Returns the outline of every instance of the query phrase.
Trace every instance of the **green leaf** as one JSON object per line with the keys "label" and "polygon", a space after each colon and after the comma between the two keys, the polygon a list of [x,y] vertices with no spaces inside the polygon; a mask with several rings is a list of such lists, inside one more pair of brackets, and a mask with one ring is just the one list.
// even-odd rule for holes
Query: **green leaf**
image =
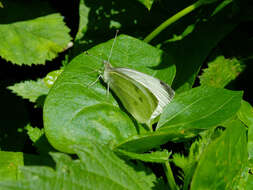
{"label": "green leaf", "polygon": [[161,151],[156,151],[149,153],[137,154],[139,153],[129,152],[124,150],[118,149],[116,149],[116,153],[120,155],[128,158],[129,159],[139,160],[145,162],[159,163],[163,163],[168,162],[169,157],[171,153],[170,154],[167,150]]}
{"label": "green leaf", "polygon": [[188,25],[184,31],[183,30],[182,34],[178,35],[174,34],[172,38],[167,40],[168,41],[166,41],[163,43],[172,42],[178,41],[183,39],[187,36],[194,31],[195,27],[195,24],[190,24],[192,25]]}
{"label": "green leaf", "polygon": [[190,138],[195,136],[195,134],[190,132],[186,133],[180,133],[174,130],[169,131],[165,131],[160,130],[153,132],[149,132],[139,135],[134,135],[130,137],[121,143],[113,147],[116,149],[122,149],[133,152],[144,152],[148,151],[153,148],[157,148],[161,145],[166,143],[170,141],[176,142],[183,141],[187,138]]}
{"label": "green leaf", "polygon": [[49,88],[51,88],[58,77],[61,73],[62,73],[63,69],[57,69],[59,70],[55,70],[48,73],[43,79],[44,84]]}
{"label": "green leaf", "polygon": [[37,152],[39,152],[40,154],[49,155],[47,154],[51,151],[55,151],[51,145],[50,145],[45,136],[44,128],[40,129],[36,127],[32,127],[29,123],[25,128],[27,130],[27,134],[28,134],[30,138],[33,143],[33,145],[37,148]]}
{"label": "green leaf", "polygon": [[147,10],[150,10],[152,6],[152,4],[153,4],[155,0],[137,0],[149,9]]}
{"label": "green leaf", "polygon": [[215,14],[216,14],[231,3],[235,1],[232,0],[223,0],[215,9],[212,14],[213,17]]}
{"label": "green leaf", "polygon": [[31,81],[26,81],[14,84],[13,86],[9,86],[8,89],[12,90],[12,92],[25,99],[28,99],[29,101],[34,103],[37,102],[42,98],[48,94],[49,90],[49,88],[47,87],[42,79],[38,79],[37,81],[29,80]]}
{"label": "green leaf", "polygon": [[8,190],[13,189],[28,190],[53,189],[51,190],[72,189],[78,190],[85,189],[94,189],[98,190],[102,189],[119,190],[117,189],[127,190],[156,189],[155,184],[156,181],[150,181],[151,177],[156,180],[153,173],[146,174],[142,173],[141,174],[128,165],[122,160],[117,157],[108,147],[89,143],[87,143],[86,146],[78,148],[77,152],[79,159],[77,160],[73,160],[67,155],[60,153],[51,153],[56,163],[56,170],[46,167],[26,167],[22,168],[24,179],[16,182],[13,181],[9,182],[0,182],[0,189]]}
{"label": "green leaf", "polygon": [[[98,82],[91,86],[91,84],[95,82],[99,75],[97,71],[102,67],[102,59],[106,60],[111,50],[113,39],[93,48],[88,51],[88,55],[84,53],[74,59],[64,70],[50,91],[45,103],[44,110],[44,122],[46,135],[52,145],[57,149],[66,152],[73,152],[71,146],[74,144],[81,144],[86,139],[90,139],[103,144],[112,143],[117,144],[131,136],[138,133],[132,120],[117,104],[112,95],[106,97],[106,87],[102,83]],[[175,76],[175,66],[171,64],[170,58],[162,51],[129,36],[122,35],[117,38],[110,61],[113,66],[118,67],[125,67],[132,68],[159,78],[170,84]]]}
{"label": "green leaf", "polygon": [[0,151],[0,181],[10,180],[14,180],[14,181],[20,178],[20,170],[17,168],[24,165],[23,157],[23,153],[19,152],[14,152]]}
{"label": "green leaf", "polygon": [[40,139],[44,134],[44,129],[40,129],[36,127],[32,127],[29,123],[25,128],[27,131],[27,133],[32,141],[34,143]]}
{"label": "green leaf", "polygon": [[196,169],[192,180],[190,189],[194,190],[197,189],[230,189],[238,178],[239,178],[245,167],[247,162],[247,147],[246,128],[239,120],[234,120],[226,124],[226,129],[224,133],[220,137],[209,144],[201,156]]}
{"label": "green leaf", "polygon": [[190,182],[191,184],[192,177],[195,171],[200,158],[202,154],[205,150],[208,145],[222,134],[223,130],[219,129],[220,128],[216,128],[214,129],[210,129],[205,131],[200,134],[200,138],[196,139],[191,145],[188,155],[186,156],[179,154],[174,154],[173,157],[173,161],[177,166],[181,168],[183,172],[180,177],[181,177],[183,182],[184,182],[183,189],[188,189]]}
{"label": "green leaf", "polygon": [[173,99],[171,103],[166,106],[161,116],[157,126],[157,130],[167,130],[174,131],[180,133],[185,133],[188,131],[193,132],[198,132],[218,125],[235,115],[240,107],[243,92],[239,91],[233,91],[222,89],[207,87],[198,87],[180,94]]}
{"label": "green leaf", "polygon": [[235,79],[244,69],[244,65],[241,64],[240,61],[235,58],[231,59],[227,59],[226,60],[224,56],[218,56],[216,59],[208,64],[208,68],[204,69],[203,73],[200,77],[200,81],[201,85],[207,85],[219,88],[225,87],[228,83]]}
{"label": "green leaf", "polygon": [[243,100],[241,106],[241,107],[237,114],[238,118],[247,126],[248,126],[248,145],[249,159],[253,160],[253,109],[251,105],[247,102]]}
{"label": "green leaf", "polygon": [[65,25],[63,21],[63,17],[59,14],[52,14],[50,15],[43,16],[34,19],[6,24],[0,24],[0,37],[1,41],[0,46],[0,56],[8,61],[20,65],[44,64],[47,60],[51,60],[56,57],[58,53],[63,51],[68,45],[71,39],[68,33],[69,29]]}
{"label": "green leaf", "polygon": [[85,0],[80,0],[79,7],[79,23],[78,32],[77,32],[75,40],[81,40],[84,36],[88,29],[88,25],[89,19],[88,17],[90,12],[90,8],[85,4]]}

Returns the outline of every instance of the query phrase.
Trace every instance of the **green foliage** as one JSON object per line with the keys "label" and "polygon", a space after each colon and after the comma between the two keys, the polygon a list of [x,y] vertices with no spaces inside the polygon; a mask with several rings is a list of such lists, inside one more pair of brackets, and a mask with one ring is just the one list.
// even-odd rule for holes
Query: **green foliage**
{"label": "green foliage", "polygon": [[[140,0],[127,1],[109,0],[95,1],[91,0],[69,1],[59,3],[55,1],[19,0],[0,0],[0,98],[1,111],[0,116],[0,190],[17,189],[23,190],[44,189],[160,189],[184,190],[215,189],[253,189],[253,109],[250,104],[252,95],[247,88],[252,75],[252,33],[249,29],[253,19],[251,0],[198,0],[194,1]],[[121,95],[109,90],[102,77],[104,68],[103,61],[109,61],[113,67],[125,67],[153,76],[172,86],[176,93],[171,103],[167,105],[150,130],[143,124],[138,123],[125,108],[121,101]],[[119,35],[114,42],[114,36],[118,29]],[[115,80],[114,83],[122,84],[122,80]],[[70,156],[64,153],[76,154]]]}
{"label": "green foliage", "polygon": [[35,127],[32,127],[29,123],[25,128],[27,131],[27,135],[28,133],[29,137],[32,141],[33,142],[35,143],[37,141],[44,135],[44,130],[42,129],[41,131],[39,128]]}
{"label": "green foliage", "polygon": [[246,129],[243,124],[239,121],[232,121],[226,125],[226,129],[224,133],[218,138],[209,144],[201,156],[195,171],[193,177],[191,184],[191,189],[231,189],[231,188],[235,182],[239,178],[241,173],[244,169],[246,165],[247,159],[247,150],[246,133]]}
{"label": "green foliage", "polygon": [[180,131],[185,134],[189,129],[192,133],[196,128],[196,130],[207,129],[211,127],[216,126],[222,123],[234,115],[239,110],[242,96],[242,92],[228,91],[230,90],[212,88],[206,87],[198,87],[181,94],[174,98],[174,100],[169,104],[167,106],[162,114],[160,119],[158,123],[158,130],[170,130],[174,129]]}
{"label": "green foliage", "polygon": [[16,181],[15,180],[19,179],[21,174],[18,168],[18,167],[23,166],[23,153],[21,152],[14,152],[0,151],[0,181],[12,180]]}
{"label": "green foliage", "polygon": [[[253,109],[251,105],[247,102],[246,101],[242,101],[242,104],[240,109],[237,114],[239,119],[248,127],[248,145],[249,159],[253,161]],[[253,164],[252,167],[253,169]]]}
{"label": "green foliage", "polygon": [[242,72],[244,68],[244,65],[240,63],[241,62],[236,59],[225,59],[224,56],[217,56],[215,60],[209,63],[207,69],[204,69],[203,73],[200,77],[200,81],[201,85],[207,85],[219,88],[225,87],[228,83],[235,79]]}
{"label": "green foliage", "polygon": [[144,5],[150,10],[152,5],[153,4],[155,0],[137,0],[140,2]]}
{"label": "green foliage", "polygon": [[5,59],[19,65],[26,64],[24,65],[40,64],[44,64],[46,60],[51,60],[57,56],[57,54],[65,49],[70,41],[70,36],[68,35],[69,29],[65,26],[63,22],[63,18],[58,14],[53,14],[31,20],[26,21],[22,21],[9,24],[0,24],[0,37],[1,41],[0,48],[0,55]]}
{"label": "green foliage", "polygon": [[[46,167],[23,167],[22,170],[24,177],[22,180],[15,182],[0,182],[0,189],[8,190],[11,189],[24,189],[28,190],[41,189],[56,190],[64,188],[65,189],[113,189],[127,189],[131,190],[138,189],[154,189],[156,180],[152,174],[140,173],[122,161],[107,147],[90,143],[86,143],[86,146],[75,149],[79,158],[78,160],[73,160],[67,155],[60,153],[53,153],[51,154],[56,163],[56,170]],[[150,179],[154,179],[151,183]]]}
{"label": "green foliage", "polygon": [[167,162],[169,157],[171,153],[165,150],[163,151],[157,151],[149,153],[140,154],[131,152],[128,152],[124,150],[119,149],[115,151],[117,152],[116,153],[122,156],[124,156],[128,158],[128,159],[139,160],[145,162],[159,163],[163,163]]}
{"label": "green foliage", "polygon": [[[98,77],[98,71],[102,65],[102,60],[106,60],[112,45],[112,40],[97,46],[88,51],[88,55],[84,53],[77,57],[68,65],[60,76],[51,90],[45,103],[44,110],[44,120],[46,136],[54,147],[63,151],[72,152],[71,146],[74,144],[81,144],[86,137],[104,144],[109,143],[119,143],[131,136],[137,134],[136,128],[131,118],[119,108],[118,103],[114,100],[112,94],[107,98],[106,91],[106,87],[99,82],[91,85]],[[164,52],[142,42],[129,36],[121,35],[117,39],[110,61],[113,66],[121,66],[135,69],[155,76],[170,84],[175,74],[175,66],[169,63],[170,58]],[[159,67],[167,67],[162,70]],[[120,49],[124,49],[123,53]],[[60,119],[64,116],[64,120]]]}
{"label": "green foliage", "polygon": [[44,82],[43,79],[37,79],[37,81],[30,80],[14,84],[13,86],[9,86],[8,89],[12,90],[12,92],[25,99],[27,99],[31,102],[35,103],[48,94],[49,89]]}

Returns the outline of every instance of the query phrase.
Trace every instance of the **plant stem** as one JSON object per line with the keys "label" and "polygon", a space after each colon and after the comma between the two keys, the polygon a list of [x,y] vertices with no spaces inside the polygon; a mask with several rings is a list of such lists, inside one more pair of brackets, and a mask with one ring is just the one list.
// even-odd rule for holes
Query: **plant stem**
{"label": "plant stem", "polygon": [[174,177],[170,166],[169,161],[168,161],[164,163],[163,166],[167,179],[169,187],[169,189],[174,190],[178,190],[178,188],[174,179]]}
{"label": "plant stem", "polygon": [[202,5],[203,3],[199,1],[198,1],[193,4],[187,7],[174,15],[168,19],[160,25],[144,39],[144,42],[149,42],[154,38],[162,31],[167,27],[175,22],[184,16],[193,11]]}

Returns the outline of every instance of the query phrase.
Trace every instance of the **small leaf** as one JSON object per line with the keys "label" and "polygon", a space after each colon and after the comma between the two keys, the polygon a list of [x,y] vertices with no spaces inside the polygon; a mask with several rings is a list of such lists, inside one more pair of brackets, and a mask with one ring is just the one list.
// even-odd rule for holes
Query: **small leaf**
{"label": "small leaf", "polygon": [[207,87],[198,87],[180,94],[173,99],[171,103],[166,106],[161,116],[157,126],[158,130],[171,130],[180,133],[185,133],[186,131],[197,132],[216,126],[220,124],[236,114],[236,113],[240,107],[242,96],[242,92],[238,91],[233,91],[222,89]]}
{"label": "small leaf", "polygon": [[161,151],[156,151],[149,153],[137,154],[139,153],[129,152],[124,150],[118,149],[116,149],[116,153],[123,156],[128,158],[129,159],[139,160],[145,162],[159,163],[163,163],[168,162],[169,157],[171,153],[170,154],[167,150]]}
{"label": "small leaf", "polygon": [[155,0],[137,0],[148,8],[149,11],[151,9],[152,5],[153,4]]}
{"label": "small leaf", "polygon": [[81,40],[84,36],[87,31],[88,27],[89,18],[88,18],[90,10],[90,8],[85,4],[85,0],[80,0],[79,7],[79,23],[78,32],[77,32],[75,40]]}
{"label": "small leaf", "polygon": [[[136,171],[122,160],[117,157],[108,147],[94,144],[92,143],[87,143],[85,147],[80,147],[76,149],[79,159],[77,160],[73,160],[67,155],[60,153],[51,153],[56,163],[56,170],[46,167],[23,167],[22,171],[24,176],[23,180],[7,182],[0,182],[0,190],[7,190],[14,189],[27,190],[54,189],[52,190],[73,189],[77,190],[86,189],[103,190],[105,189],[116,190],[120,189],[125,190],[141,190],[156,189],[155,185],[156,183],[156,179],[153,173],[140,173]],[[150,181],[150,175],[155,181]]]}
{"label": "small leaf", "polygon": [[71,39],[68,33],[69,29],[65,25],[63,21],[63,17],[58,14],[53,14],[25,21],[21,21],[8,24],[0,24],[0,37],[1,41],[0,46],[0,56],[5,59],[19,65],[26,64],[24,65],[40,64],[44,64],[47,60],[51,60],[56,57],[58,53],[63,51],[68,45]]}
{"label": "small leaf", "polygon": [[192,180],[190,189],[194,190],[201,189],[232,189],[233,184],[238,177],[239,179],[246,165],[247,161],[247,146],[246,129],[244,125],[238,120],[234,120],[226,124],[226,129],[224,133],[218,138],[209,144],[201,156],[196,169]]}
{"label": "small leaf", "polygon": [[[14,181],[20,178],[20,172],[18,168],[19,167],[24,165],[23,157],[23,153],[19,152],[14,152],[0,151],[0,181],[9,180],[14,180]],[[1,190],[1,186],[0,188]]]}
{"label": "small leaf", "polygon": [[27,133],[32,141],[34,143],[40,139],[44,134],[44,129],[40,129],[36,127],[32,127],[29,123],[25,128],[27,131]]}
{"label": "small leaf", "polygon": [[57,70],[56,70],[49,72],[43,80],[45,84],[48,88],[51,88],[58,77],[61,73],[62,73],[63,69],[59,69]]}
{"label": "small leaf", "polygon": [[27,81],[26,81],[14,84],[13,86],[9,86],[8,89],[12,90],[12,92],[20,96],[25,99],[27,99],[31,102],[35,103],[38,99],[39,97],[44,96],[48,94],[49,89],[45,84],[42,79],[38,79],[37,81],[31,81],[33,80]]}
{"label": "small leaf", "polygon": [[235,79],[244,69],[244,65],[241,64],[236,58],[232,59],[225,59],[224,56],[219,56],[213,61],[208,64],[208,68],[203,70],[205,71],[203,73],[200,77],[200,81],[201,85],[207,85],[219,88],[225,87],[228,83]]}
{"label": "small leaf", "polygon": [[230,4],[231,3],[235,1],[232,0],[223,0],[215,9],[212,14],[212,16],[213,16],[219,12],[224,8]]}

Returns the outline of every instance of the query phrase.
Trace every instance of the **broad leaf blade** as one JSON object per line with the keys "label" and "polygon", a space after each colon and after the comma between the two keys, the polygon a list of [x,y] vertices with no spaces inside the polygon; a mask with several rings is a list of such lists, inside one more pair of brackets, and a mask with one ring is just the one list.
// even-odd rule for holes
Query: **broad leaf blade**
{"label": "broad leaf blade", "polygon": [[166,106],[165,110],[162,114],[158,123],[158,130],[174,130],[183,133],[187,131],[193,131],[191,132],[207,129],[222,123],[231,117],[237,112],[240,107],[242,96],[242,92],[228,90],[208,87],[198,87],[180,94],[174,98],[172,102]]}
{"label": "broad leaf blade", "polygon": [[[137,131],[134,124],[127,114],[122,111],[111,95],[107,98],[106,93],[106,86],[100,81],[90,86],[99,76],[97,71],[102,67],[102,59],[107,60],[113,41],[113,40],[97,46],[88,51],[88,55],[82,54],[74,59],[65,69],[63,73],[61,74],[52,88],[46,100],[44,108],[44,117],[45,131],[50,143],[58,150],[70,152],[74,151],[69,147],[75,144],[81,144],[86,139],[90,139],[103,144],[110,143],[119,143],[131,136],[137,134]],[[175,74],[175,67],[167,62],[163,61],[162,66],[166,68],[162,70],[154,69],[161,66],[162,58],[166,57],[162,51],[131,37],[122,35],[117,38],[110,61],[113,66],[119,66],[131,68],[153,75],[162,79],[166,79],[165,82],[171,83]],[[168,78],[168,73],[170,74]]]}
{"label": "broad leaf blade", "polygon": [[19,65],[26,64],[24,65],[40,64],[44,64],[47,60],[51,60],[56,57],[58,53],[64,50],[67,46],[71,39],[68,33],[69,29],[65,25],[63,21],[63,17],[58,14],[53,14],[44,16],[30,20],[25,21],[21,21],[8,24],[0,24],[0,39],[2,39],[0,45],[0,56],[7,60]]}
{"label": "broad leaf blade", "polygon": [[223,135],[216,140],[209,144],[203,154],[202,154],[195,172],[191,184],[191,190],[204,189],[230,189],[237,178],[239,178],[245,167],[247,162],[247,147],[246,128],[238,119],[226,124],[226,129]]}

